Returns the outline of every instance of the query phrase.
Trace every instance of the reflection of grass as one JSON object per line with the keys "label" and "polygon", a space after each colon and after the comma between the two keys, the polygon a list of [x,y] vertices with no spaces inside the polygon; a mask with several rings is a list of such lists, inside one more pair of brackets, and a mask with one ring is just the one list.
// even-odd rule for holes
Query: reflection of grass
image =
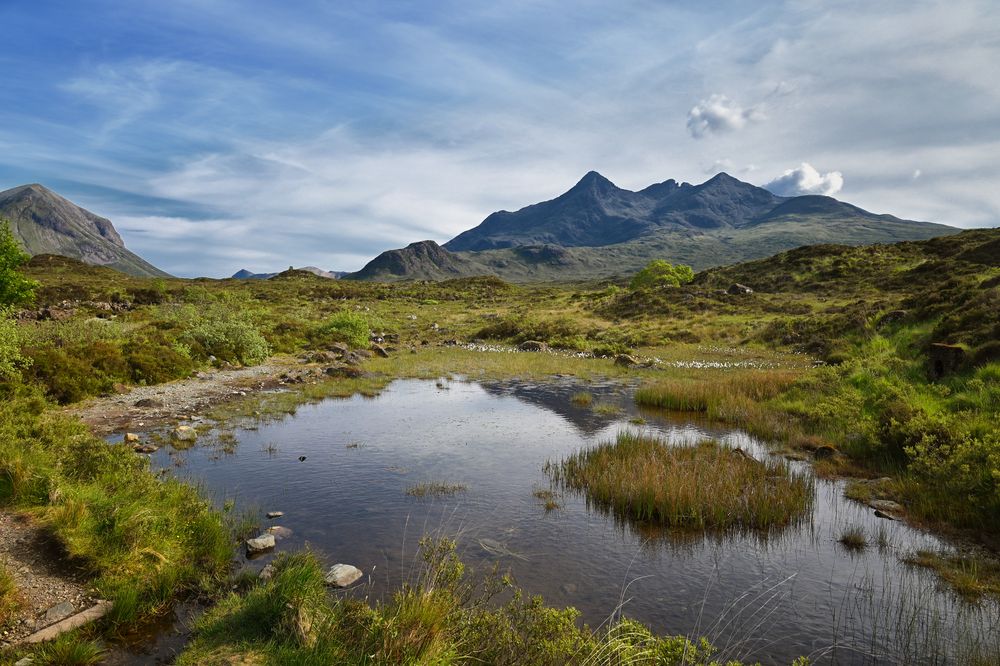
{"label": "reflection of grass", "polygon": [[804,515],[811,508],[814,494],[811,480],[794,474],[780,461],[760,462],[711,441],[692,447],[671,446],[661,439],[629,433],[620,433],[616,441],[582,451],[556,464],[547,464],[546,469],[553,478],[567,487],[585,492],[588,499],[623,516],[664,525],[695,528],[768,528],[787,524]]}
{"label": "reflection of grass", "polygon": [[436,481],[432,482],[419,483],[406,489],[406,494],[414,497],[443,496],[450,496],[467,490],[467,486],[463,484],[451,484]]}
{"label": "reflection of grass", "polygon": [[1000,596],[1000,563],[995,559],[977,556],[973,554],[941,554],[925,550],[919,550],[902,560],[908,564],[931,569],[952,586],[956,593],[969,600],[978,600],[984,595]]}
{"label": "reflection of grass", "polygon": [[576,405],[586,407],[592,404],[594,397],[591,393],[583,391],[572,394],[571,402]]}
{"label": "reflection of grass", "polygon": [[858,526],[851,526],[844,529],[840,536],[839,541],[843,546],[849,550],[856,551],[864,550],[868,544],[867,538],[863,529]]}

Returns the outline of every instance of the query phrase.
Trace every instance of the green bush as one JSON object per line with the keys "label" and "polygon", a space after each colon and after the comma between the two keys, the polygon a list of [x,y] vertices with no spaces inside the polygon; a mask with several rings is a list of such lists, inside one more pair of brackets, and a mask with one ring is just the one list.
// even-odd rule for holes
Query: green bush
{"label": "green bush", "polygon": [[0,383],[13,381],[19,378],[22,369],[31,363],[21,352],[21,337],[16,323],[9,318],[6,311],[0,308]]}
{"label": "green bush", "polygon": [[694,273],[690,266],[682,264],[673,264],[663,259],[656,259],[651,261],[630,280],[629,288],[635,290],[669,286],[676,287],[694,280]]}
{"label": "green bush", "polygon": [[38,283],[23,276],[18,269],[28,261],[29,257],[20,247],[14,237],[7,220],[0,216],[0,307],[12,305],[18,305],[29,302],[33,299]]}
{"label": "green bush", "polygon": [[381,323],[378,319],[370,317],[362,313],[344,310],[336,313],[314,328],[310,336],[311,341],[315,344],[344,343],[356,348],[365,348],[369,346],[373,327],[381,327]]}
{"label": "green bush", "polygon": [[244,365],[255,365],[267,359],[271,352],[270,347],[264,337],[247,317],[233,315],[228,317],[208,318],[197,323],[184,336],[191,344],[191,349],[205,359],[212,355],[220,362],[238,363]]}

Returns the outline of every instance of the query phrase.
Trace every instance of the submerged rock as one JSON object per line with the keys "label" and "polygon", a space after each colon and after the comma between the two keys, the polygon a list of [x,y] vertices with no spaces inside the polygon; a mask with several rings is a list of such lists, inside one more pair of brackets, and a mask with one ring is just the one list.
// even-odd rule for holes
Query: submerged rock
{"label": "submerged rock", "polygon": [[195,442],[198,436],[197,431],[191,426],[182,425],[176,427],[173,432],[172,435],[175,440],[183,442]]}
{"label": "submerged rock", "polygon": [[133,446],[133,450],[138,453],[146,454],[150,454],[154,453],[158,451],[158,447],[154,445],[150,444],[136,444]]}
{"label": "submerged rock", "polygon": [[281,526],[272,526],[267,529],[267,533],[273,535],[277,539],[284,539],[290,537],[292,534],[292,529]]}
{"label": "submerged rock", "polygon": [[352,565],[339,563],[332,566],[325,576],[325,581],[327,585],[343,588],[351,585],[363,576],[362,571]]}
{"label": "submerged rock", "polygon": [[266,514],[267,519],[273,519],[281,517],[285,514],[281,511],[271,511]]}
{"label": "submerged rock", "polygon": [[271,534],[264,534],[255,538],[246,540],[246,547],[247,553],[251,555],[265,552],[274,548],[275,546],[275,537]]}

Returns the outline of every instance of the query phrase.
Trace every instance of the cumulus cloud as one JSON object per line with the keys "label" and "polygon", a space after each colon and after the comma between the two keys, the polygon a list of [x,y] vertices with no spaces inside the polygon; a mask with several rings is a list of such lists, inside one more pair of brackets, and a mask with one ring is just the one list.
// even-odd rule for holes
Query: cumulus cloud
{"label": "cumulus cloud", "polygon": [[723,94],[713,94],[709,98],[699,101],[688,113],[687,124],[688,130],[694,138],[702,138],[710,134],[729,132],[742,129],[750,122],[764,119],[763,115],[757,107],[744,108]]}
{"label": "cumulus cloud", "polygon": [[833,171],[822,174],[810,164],[803,162],[798,168],[786,170],[781,176],[765,184],[765,188],[780,196],[819,195],[832,196],[842,189],[844,181],[842,173],[838,171]]}

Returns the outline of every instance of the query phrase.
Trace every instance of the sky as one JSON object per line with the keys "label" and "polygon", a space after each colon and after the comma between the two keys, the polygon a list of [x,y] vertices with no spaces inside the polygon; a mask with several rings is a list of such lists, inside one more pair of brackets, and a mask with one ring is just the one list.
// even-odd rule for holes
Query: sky
{"label": "sky", "polygon": [[381,251],[428,238],[443,243],[497,210],[512,210],[558,196],[592,169],[633,191],[670,178],[699,184],[721,170],[782,195],[825,193],[875,212],[966,227],[1000,225],[1000,4],[994,0],[803,2],[460,0],[378,2],[211,0],[0,0],[0,190],[37,181],[114,222],[129,248],[173,275],[221,277],[243,268],[262,272],[309,264],[330,270],[357,270]]}

